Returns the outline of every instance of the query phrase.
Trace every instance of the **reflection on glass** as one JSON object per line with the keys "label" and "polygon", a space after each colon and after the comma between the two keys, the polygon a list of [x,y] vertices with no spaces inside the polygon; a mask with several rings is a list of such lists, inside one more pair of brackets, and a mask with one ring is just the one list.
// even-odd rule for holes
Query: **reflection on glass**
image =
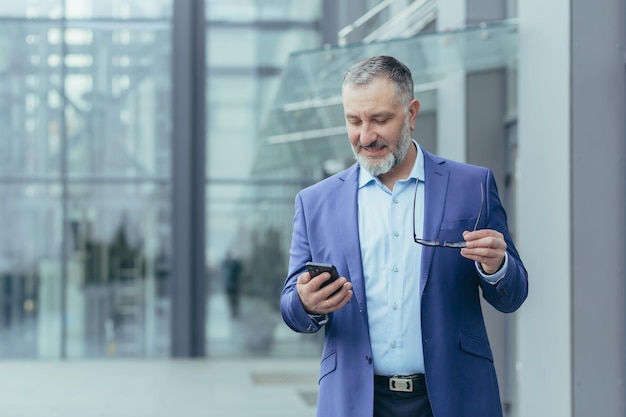
{"label": "reflection on glass", "polygon": [[[304,185],[298,174],[290,177],[276,177],[272,171],[260,173],[251,171],[255,160],[259,158],[258,149],[259,132],[263,131],[281,76],[290,54],[297,50],[320,46],[319,17],[322,9],[320,0],[302,2],[297,0],[257,1],[206,0],[206,10],[209,22],[207,33],[208,98],[207,191],[207,229],[209,281],[207,337],[207,352],[212,356],[303,356],[320,354],[321,344],[318,335],[299,335],[286,328],[280,317],[278,302],[287,271],[289,240],[288,226],[292,219],[295,193]],[[277,155],[268,155],[267,163],[271,164]]]}
{"label": "reflection on glass", "polygon": [[293,197],[302,184],[297,181],[272,181],[267,183],[251,180],[246,180],[235,183],[225,184],[216,183],[209,187],[209,231],[220,240],[210,250],[210,269],[208,325],[209,352],[214,356],[298,356],[317,355],[321,347],[318,335],[301,335],[287,329],[280,317],[279,306],[279,296],[287,273],[289,240],[284,229],[277,227],[293,217]]}
{"label": "reflection on glass", "polygon": [[[57,0],[32,0],[0,3],[0,74],[0,157],[0,215],[11,222],[0,242],[0,296],[9,306],[0,315],[0,357],[97,357],[164,356],[169,355],[169,298],[167,293],[171,248],[170,224],[171,32],[172,0]],[[210,278],[208,351],[212,355],[304,355],[318,352],[320,341],[313,337],[304,338],[284,328],[278,317],[278,297],[286,272],[288,239],[285,224],[291,222],[294,193],[303,186],[298,171],[272,176],[270,163],[265,173],[252,173],[260,131],[266,130],[267,115],[289,55],[296,50],[320,46],[321,0],[235,1],[207,1],[207,19],[221,23],[208,26],[208,105],[207,230],[207,266]],[[232,59],[233,44],[250,49]]]}
{"label": "reflection on glass", "polygon": [[[52,329],[60,330],[59,315],[49,316],[42,320],[40,314],[42,304],[53,304],[58,308],[60,301],[60,292],[50,292],[51,298],[42,297],[42,292],[49,288],[48,283],[60,281],[60,228],[55,226],[56,215],[60,212],[61,206],[57,187],[42,185],[2,185],[0,187],[0,218],[4,219],[2,233],[0,237],[0,311],[0,358],[12,357],[17,358],[37,357],[50,340],[44,337],[53,332],[46,332]],[[59,340],[60,333],[54,331],[52,343]]]}
{"label": "reflection on glass", "polygon": [[68,357],[113,356],[117,357],[142,356],[167,356],[169,352],[169,301],[167,292],[168,268],[170,260],[170,239],[167,229],[169,198],[165,188],[151,185],[131,184],[115,186],[72,187],[69,226],[69,271],[66,292],[68,325]]}
{"label": "reflection on glass", "polygon": [[[122,0],[114,2],[91,0],[69,1],[31,0],[0,3],[0,50],[0,130],[6,134],[0,135],[0,215],[6,225],[0,238],[0,304],[6,307],[0,310],[0,357],[32,357],[53,358],[153,356],[169,356],[169,301],[167,290],[171,249],[169,204],[170,154],[170,31],[171,0],[143,1]],[[61,20],[64,2],[67,20]]]}
{"label": "reflection on glass", "polygon": [[65,9],[65,18],[72,19],[108,18],[121,19],[148,18],[166,18],[171,16],[171,10],[172,0],[119,0],[115,1],[89,0],[23,0],[21,1],[6,1],[0,2],[0,16],[19,17],[25,17],[31,19],[61,19]]}

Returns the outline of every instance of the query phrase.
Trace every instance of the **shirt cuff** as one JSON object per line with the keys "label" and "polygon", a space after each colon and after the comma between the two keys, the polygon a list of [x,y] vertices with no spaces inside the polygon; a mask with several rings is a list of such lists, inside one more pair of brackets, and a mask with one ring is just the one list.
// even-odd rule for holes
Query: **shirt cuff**
{"label": "shirt cuff", "polygon": [[508,264],[508,254],[509,253],[505,252],[504,259],[502,265],[499,270],[492,274],[486,274],[483,270],[479,262],[475,262],[476,268],[483,280],[495,285],[505,276],[507,270]]}
{"label": "shirt cuff", "polygon": [[326,314],[315,315],[307,313],[309,317],[315,321],[319,325],[323,325],[327,323],[328,321],[328,315]]}

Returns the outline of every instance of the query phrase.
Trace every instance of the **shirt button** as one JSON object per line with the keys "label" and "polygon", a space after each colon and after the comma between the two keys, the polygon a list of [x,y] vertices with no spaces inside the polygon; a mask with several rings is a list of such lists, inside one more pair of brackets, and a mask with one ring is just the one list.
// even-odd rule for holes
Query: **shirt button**
{"label": "shirt button", "polygon": [[391,348],[395,348],[396,347],[396,343],[397,342],[393,341],[390,343]]}
{"label": "shirt button", "polygon": [[396,310],[399,308],[397,303],[394,302],[392,307],[395,311]]}
{"label": "shirt button", "polygon": [[399,232],[398,231],[394,231],[393,234],[396,238],[397,237],[399,236]]}
{"label": "shirt button", "polygon": [[398,266],[394,266],[393,269],[394,272],[398,272],[399,271],[399,267]]}
{"label": "shirt button", "polygon": [[393,201],[395,204],[398,204],[399,200],[396,198],[394,198]]}

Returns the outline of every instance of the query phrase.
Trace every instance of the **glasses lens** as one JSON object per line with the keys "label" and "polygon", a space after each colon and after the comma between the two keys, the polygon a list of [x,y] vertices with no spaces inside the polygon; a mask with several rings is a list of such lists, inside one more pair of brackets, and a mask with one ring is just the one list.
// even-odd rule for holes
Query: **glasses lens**
{"label": "glasses lens", "polygon": [[439,241],[437,240],[427,240],[423,239],[415,238],[415,242],[422,245],[429,246],[439,246]]}
{"label": "glasses lens", "polygon": [[462,248],[466,247],[466,242],[444,242],[443,246],[445,247],[454,248]]}

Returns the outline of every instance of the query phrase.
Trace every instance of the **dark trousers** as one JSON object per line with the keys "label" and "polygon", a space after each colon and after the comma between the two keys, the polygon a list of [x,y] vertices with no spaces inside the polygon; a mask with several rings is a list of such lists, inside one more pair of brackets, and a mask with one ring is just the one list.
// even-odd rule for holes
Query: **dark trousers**
{"label": "dark trousers", "polygon": [[424,379],[416,381],[413,386],[413,392],[400,392],[392,391],[389,386],[389,379],[383,377],[375,376],[374,387],[374,417],[433,417]]}

